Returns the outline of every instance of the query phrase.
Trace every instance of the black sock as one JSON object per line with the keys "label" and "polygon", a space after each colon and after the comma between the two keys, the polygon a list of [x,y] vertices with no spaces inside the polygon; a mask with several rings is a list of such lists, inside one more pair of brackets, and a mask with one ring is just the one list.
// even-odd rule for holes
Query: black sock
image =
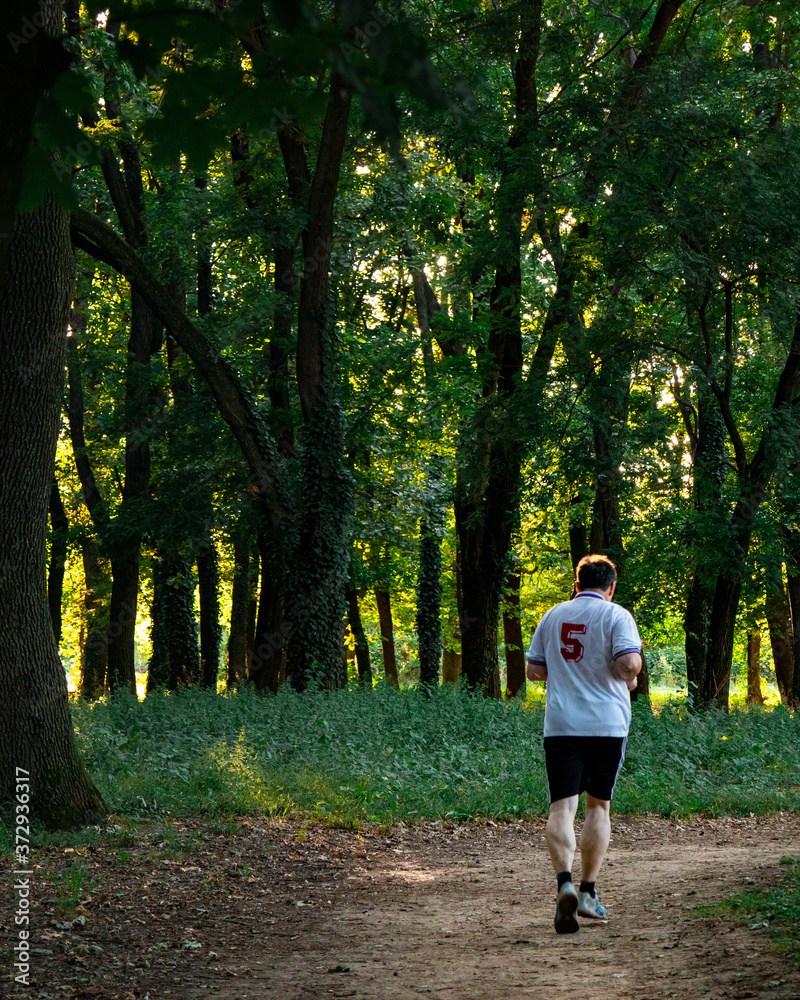
{"label": "black sock", "polygon": [[595,882],[581,881],[579,892],[588,892],[593,898],[595,895]]}
{"label": "black sock", "polygon": [[559,890],[565,882],[572,882],[572,875],[571,871],[564,871],[557,874],[557,881]]}

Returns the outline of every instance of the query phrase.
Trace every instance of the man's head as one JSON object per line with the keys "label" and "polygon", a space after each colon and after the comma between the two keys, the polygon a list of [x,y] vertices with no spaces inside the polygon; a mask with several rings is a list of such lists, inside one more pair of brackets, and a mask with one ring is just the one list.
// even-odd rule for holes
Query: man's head
{"label": "man's head", "polygon": [[617,574],[615,566],[605,555],[589,555],[581,559],[576,569],[576,591],[592,590],[607,594],[609,598],[613,594],[617,579]]}

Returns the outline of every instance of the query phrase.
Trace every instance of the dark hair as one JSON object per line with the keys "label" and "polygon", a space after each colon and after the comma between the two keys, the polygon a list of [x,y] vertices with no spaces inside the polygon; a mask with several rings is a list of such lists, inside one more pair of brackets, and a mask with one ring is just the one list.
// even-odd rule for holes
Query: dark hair
{"label": "dark hair", "polygon": [[610,559],[602,555],[589,555],[581,559],[576,569],[576,580],[582,590],[591,589],[608,590],[617,579],[617,571]]}

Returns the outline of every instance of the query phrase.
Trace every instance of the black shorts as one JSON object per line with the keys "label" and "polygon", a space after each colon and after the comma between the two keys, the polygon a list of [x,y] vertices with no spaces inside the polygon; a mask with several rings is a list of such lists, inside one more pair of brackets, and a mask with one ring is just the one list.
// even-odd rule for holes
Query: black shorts
{"label": "black shorts", "polygon": [[627,740],[623,737],[573,736],[553,736],[544,738],[545,760],[550,803],[585,792],[598,799],[608,801],[612,798],[614,787],[623,762]]}

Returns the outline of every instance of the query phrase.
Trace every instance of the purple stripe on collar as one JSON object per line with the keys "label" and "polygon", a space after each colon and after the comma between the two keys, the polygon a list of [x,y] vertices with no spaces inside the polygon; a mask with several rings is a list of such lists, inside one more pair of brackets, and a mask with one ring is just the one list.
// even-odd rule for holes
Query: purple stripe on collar
{"label": "purple stripe on collar", "polygon": [[599,599],[604,601],[606,599],[600,594],[597,593],[586,591],[576,593],[575,597],[590,597]]}

